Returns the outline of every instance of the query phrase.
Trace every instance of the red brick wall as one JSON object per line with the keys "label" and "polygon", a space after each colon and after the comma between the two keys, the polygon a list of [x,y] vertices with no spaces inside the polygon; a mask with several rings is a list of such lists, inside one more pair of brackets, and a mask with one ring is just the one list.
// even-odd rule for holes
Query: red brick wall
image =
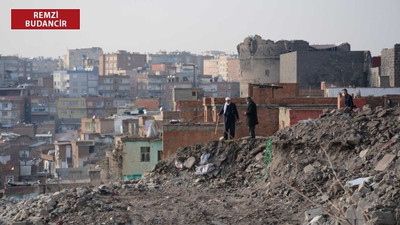
{"label": "red brick wall", "polygon": [[179,113],[180,119],[182,119],[186,122],[203,122],[204,120],[204,109],[203,102],[201,101],[178,101],[177,105],[179,106]]}
{"label": "red brick wall", "polygon": [[298,123],[298,122],[302,120],[313,119],[319,118],[319,117],[323,112],[324,111],[320,109],[310,110],[299,110],[291,109],[290,112],[290,125],[294,125]]}
{"label": "red brick wall", "polygon": [[153,99],[139,99],[135,100],[134,105],[138,107],[139,106],[141,106],[148,110],[159,110],[159,99],[155,99],[157,98]]}
{"label": "red brick wall", "polygon": [[274,98],[289,98],[298,97],[299,95],[299,88],[298,84],[294,83],[280,83],[272,84],[274,83],[264,84],[266,85],[273,85],[283,87],[278,89],[267,87],[263,87],[259,85],[251,84],[249,84],[249,96],[251,96],[255,102],[264,103],[265,99]]}

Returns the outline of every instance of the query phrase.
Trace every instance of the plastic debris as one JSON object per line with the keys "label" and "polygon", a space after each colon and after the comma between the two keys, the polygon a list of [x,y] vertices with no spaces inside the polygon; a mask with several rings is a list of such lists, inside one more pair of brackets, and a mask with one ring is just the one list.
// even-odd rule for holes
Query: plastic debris
{"label": "plastic debris", "polygon": [[211,172],[215,169],[215,166],[211,163],[209,163],[205,165],[202,165],[196,168],[195,174],[198,175],[205,175]]}

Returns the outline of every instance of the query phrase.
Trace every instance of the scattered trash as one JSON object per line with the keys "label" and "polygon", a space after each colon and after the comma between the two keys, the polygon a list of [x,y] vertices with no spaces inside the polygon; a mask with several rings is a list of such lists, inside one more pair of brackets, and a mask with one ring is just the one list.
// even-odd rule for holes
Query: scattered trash
{"label": "scattered trash", "polygon": [[215,166],[213,164],[209,163],[208,164],[199,166],[196,169],[195,174],[198,175],[203,175],[207,174],[211,172],[215,169]]}
{"label": "scattered trash", "polygon": [[205,153],[201,155],[200,163],[198,164],[202,165],[206,165],[204,164],[208,163],[208,161],[211,155],[210,153]]}

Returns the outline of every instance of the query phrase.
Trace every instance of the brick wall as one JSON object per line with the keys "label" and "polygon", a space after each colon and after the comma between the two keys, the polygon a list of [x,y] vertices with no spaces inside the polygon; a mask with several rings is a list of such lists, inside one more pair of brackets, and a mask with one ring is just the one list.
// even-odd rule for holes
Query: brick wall
{"label": "brick wall", "polygon": [[188,122],[203,122],[204,120],[204,111],[203,102],[201,101],[180,101],[178,102],[179,108],[179,115],[180,119],[183,119],[183,121]]}
{"label": "brick wall", "polygon": [[148,110],[159,110],[159,99],[155,98],[156,99],[139,99],[135,100],[134,105],[137,107],[141,106]]}

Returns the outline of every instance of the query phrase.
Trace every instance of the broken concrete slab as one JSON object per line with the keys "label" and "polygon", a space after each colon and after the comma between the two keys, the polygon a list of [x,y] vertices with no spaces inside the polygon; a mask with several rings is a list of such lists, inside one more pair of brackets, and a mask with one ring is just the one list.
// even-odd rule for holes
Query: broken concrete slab
{"label": "broken concrete slab", "polygon": [[377,164],[375,168],[376,171],[383,171],[387,169],[387,168],[394,159],[397,156],[394,154],[389,153],[385,155]]}
{"label": "broken concrete slab", "polygon": [[321,208],[315,208],[317,209],[307,210],[305,213],[305,220],[308,221],[312,220],[313,218],[317,216],[321,216],[324,215],[324,214]]}

